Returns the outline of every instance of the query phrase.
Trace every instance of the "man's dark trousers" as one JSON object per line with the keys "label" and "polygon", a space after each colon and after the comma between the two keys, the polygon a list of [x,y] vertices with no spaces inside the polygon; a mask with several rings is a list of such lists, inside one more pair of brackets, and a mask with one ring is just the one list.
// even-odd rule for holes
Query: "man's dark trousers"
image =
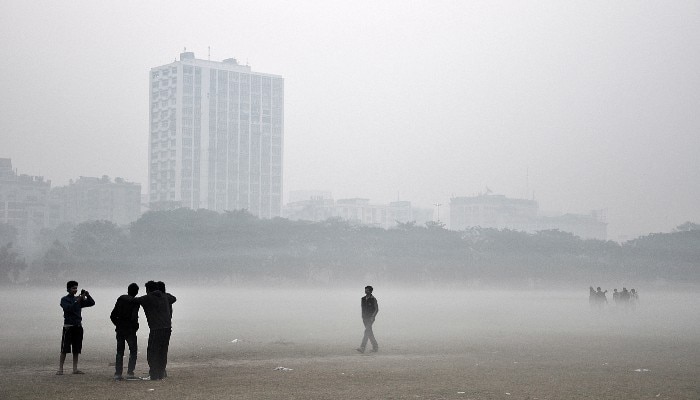
{"label": "man's dark trousers", "polygon": [[116,336],[117,344],[117,351],[115,363],[115,375],[121,376],[123,372],[123,359],[126,345],[128,344],[129,350],[129,359],[127,368],[127,372],[130,376],[134,373],[137,357],[137,337],[135,331],[129,331],[127,332],[117,332]]}
{"label": "man's dark trousers", "polygon": [[148,342],[147,357],[149,368],[149,375],[151,380],[163,379],[167,361],[167,355],[172,328],[163,328],[161,329],[154,329],[150,330]]}
{"label": "man's dark trousers", "polygon": [[365,327],[364,335],[361,343],[361,347],[364,351],[368,340],[370,341],[374,351],[378,350],[378,345],[373,333],[372,326],[374,322],[374,318],[363,318],[363,322]]}

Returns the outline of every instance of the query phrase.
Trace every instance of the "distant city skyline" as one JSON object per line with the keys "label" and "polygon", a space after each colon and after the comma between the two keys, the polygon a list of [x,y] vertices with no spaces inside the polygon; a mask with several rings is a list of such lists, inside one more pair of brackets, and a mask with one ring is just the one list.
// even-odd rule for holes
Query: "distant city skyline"
{"label": "distant city skyline", "polygon": [[271,0],[228,2],[212,0],[203,5],[180,1],[109,4],[81,1],[66,3],[8,0],[0,8],[0,49],[5,61],[0,68],[3,116],[0,122],[0,157],[9,157],[22,173],[45,176],[59,187],[80,176],[120,176],[148,188],[149,68],[173,61],[184,48],[205,59],[218,60],[233,57],[258,69],[285,77],[284,163],[282,196],[293,190],[329,189],[337,198],[364,197],[381,204],[405,198],[420,207],[449,203],[451,197],[476,195],[488,188],[507,197],[537,200],[542,211],[564,214],[606,209],[609,238],[630,237],[668,231],[687,221],[700,221],[700,159],[696,156],[700,145],[700,95],[700,4],[696,1],[578,2],[405,2],[289,3]]}

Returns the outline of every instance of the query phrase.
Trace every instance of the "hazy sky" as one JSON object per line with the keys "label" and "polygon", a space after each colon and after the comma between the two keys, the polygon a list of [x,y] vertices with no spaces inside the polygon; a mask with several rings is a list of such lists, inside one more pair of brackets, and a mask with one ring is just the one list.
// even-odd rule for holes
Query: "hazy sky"
{"label": "hazy sky", "polygon": [[592,209],[607,209],[610,238],[669,230],[687,220],[700,222],[700,1],[294,1],[26,1],[4,0],[0,5],[0,82],[1,88],[0,157],[10,157],[20,173],[46,176],[56,187],[80,176],[118,176],[140,183],[147,190],[149,68],[174,61],[185,47],[204,60],[211,45],[211,60],[235,57],[256,71],[282,75],[285,79],[285,134],[284,191],[297,190],[330,190],[335,198],[364,197],[381,204],[400,197],[424,208],[442,202],[441,216],[447,212],[450,197],[474,195],[488,187],[496,194],[537,199],[543,211],[586,213]]}

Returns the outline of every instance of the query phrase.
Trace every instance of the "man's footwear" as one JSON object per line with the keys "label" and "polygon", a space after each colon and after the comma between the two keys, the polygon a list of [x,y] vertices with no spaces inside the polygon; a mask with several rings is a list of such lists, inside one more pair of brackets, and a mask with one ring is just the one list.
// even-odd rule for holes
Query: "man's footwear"
{"label": "man's footwear", "polygon": [[76,370],[71,373],[73,374],[85,374],[85,373],[79,370]]}
{"label": "man's footwear", "polygon": [[125,379],[120,375],[115,374],[113,380],[116,381],[121,381]]}
{"label": "man's footwear", "polygon": [[373,353],[377,353],[378,352],[378,348],[374,348],[370,351]]}
{"label": "man's footwear", "polygon": [[365,350],[362,348],[357,348],[356,351],[362,354],[362,352],[363,354]]}

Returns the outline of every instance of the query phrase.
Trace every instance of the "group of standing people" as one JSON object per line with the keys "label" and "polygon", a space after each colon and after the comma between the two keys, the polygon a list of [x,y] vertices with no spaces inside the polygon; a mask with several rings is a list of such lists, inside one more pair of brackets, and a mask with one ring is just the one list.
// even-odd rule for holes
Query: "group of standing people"
{"label": "group of standing people", "polygon": [[[620,293],[616,287],[613,292],[613,301],[616,306],[622,306],[634,310],[639,300],[638,292],[633,287],[629,292],[625,286]],[[591,285],[589,288],[589,302],[592,308],[602,310],[603,308],[608,302],[606,294],[609,290],[601,290],[601,286],[594,289]]]}
{"label": "group of standing people", "polygon": [[625,287],[623,287],[622,291],[618,292],[617,288],[614,289],[613,294],[613,301],[616,306],[621,306],[635,310],[638,302],[639,298],[637,291],[633,288],[629,290]]}
{"label": "group of standing people", "polygon": [[[176,302],[176,297],[167,292],[163,282],[148,281],[145,285],[146,294],[137,298],[140,287],[134,282],[127,286],[127,294],[119,296],[109,318],[115,326],[116,338],[115,380],[160,380],[167,377],[167,357],[172,328],[172,304]],[[88,291],[82,289],[78,295],[78,281],[68,281],[66,287],[68,294],[62,298],[60,304],[64,314],[64,323],[61,344],[61,351],[58,375],[64,375],[64,364],[67,354],[73,354],[73,374],[84,374],[78,368],[78,359],[81,352],[83,339],[82,316],[82,308],[95,306],[95,302]],[[379,310],[377,298],[373,296],[373,286],[365,286],[365,295],[361,299],[361,313],[365,331],[358,352],[364,353],[369,340],[372,346],[371,352],[378,352],[378,344],[373,333],[373,325]],[[139,328],[138,315],[142,306],[149,326],[149,334],[147,352],[147,360],[149,367],[149,376],[144,378],[136,377],[134,373],[138,354],[138,345],[137,332]],[[123,361],[127,345],[129,349],[129,355],[126,378],[123,375]]]}
{"label": "group of standing people", "polygon": [[[117,345],[114,380],[123,380],[123,361],[125,349],[129,346],[129,356],[126,379],[160,380],[166,377],[167,356],[172,328],[172,304],[176,302],[176,297],[168,293],[163,282],[148,281],[145,285],[146,294],[137,298],[139,287],[135,282],[128,285],[127,294],[119,296],[110,315],[111,320],[115,326]],[[73,374],[83,374],[78,368],[78,359],[82,348],[83,334],[81,308],[94,306],[95,302],[87,290],[82,290],[78,296],[78,282],[70,280],[67,284],[68,295],[62,298],[60,304],[64,313],[64,324],[61,345],[61,354],[58,375],[64,375],[64,364],[67,354],[73,353]],[[138,315],[139,307],[143,307],[149,327],[149,334],[147,352],[147,360],[149,367],[149,376],[144,378],[136,377],[134,373],[138,351],[137,332],[139,328]]]}

